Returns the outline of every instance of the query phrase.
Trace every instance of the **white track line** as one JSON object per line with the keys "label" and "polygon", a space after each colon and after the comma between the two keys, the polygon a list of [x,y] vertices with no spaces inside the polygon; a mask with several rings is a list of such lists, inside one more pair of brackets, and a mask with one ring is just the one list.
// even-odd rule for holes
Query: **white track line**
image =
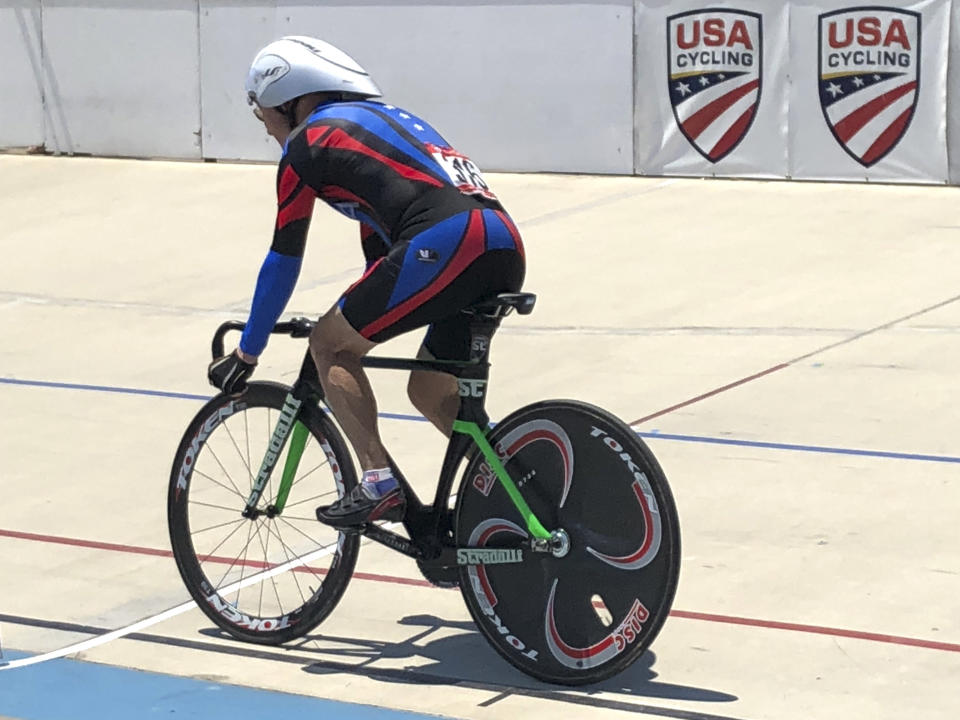
{"label": "white track line", "polygon": [[[186,612],[196,607],[196,603],[192,600],[124,627],[57,650],[0,664],[0,671],[33,665],[88,650],[154,625]],[[337,549],[337,542],[283,564],[236,582],[219,591],[221,595],[228,594],[232,592],[268,579],[292,568],[298,567],[318,558],[331,554]]]}

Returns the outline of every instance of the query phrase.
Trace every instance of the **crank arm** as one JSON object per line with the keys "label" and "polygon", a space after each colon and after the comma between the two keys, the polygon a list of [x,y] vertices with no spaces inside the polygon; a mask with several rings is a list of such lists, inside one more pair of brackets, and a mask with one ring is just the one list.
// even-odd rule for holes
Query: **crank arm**
{"label": "crank arm", "polygon": [[418,560],[423,557],[422,551],[410,540],[396,533],[384,529],[377,525],[371,523],[363,526],[356,532],[405,555]]}

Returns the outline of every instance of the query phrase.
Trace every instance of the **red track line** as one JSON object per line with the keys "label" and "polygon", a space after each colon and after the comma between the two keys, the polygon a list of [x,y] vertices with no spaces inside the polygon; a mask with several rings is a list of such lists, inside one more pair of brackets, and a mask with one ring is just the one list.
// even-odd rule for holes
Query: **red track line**
{"label": "red track line", "polygon": [[4,537],[65,545],[135,554],[168,557],[172,557],[172,552],[168,550],[87,540],[57,536],[2,529],[0,529],[0,537]]}
{"label": "red track line", "polygon": [[[960,644],[951,643],[860,631],[784,622],[678,610],[672,610],[669,615],[679,618],[763,628],[784,630],[858,639],[891,644],[954,652],[960,652]],[[0,537],[4,537],[142,555],[172,557],[172,552],[168,550],[110,543],[0,529]],[[354,572],[354,578],[371,581],[434,588],[432,584],[425,580],[370,573]],[[216,559],[220,563],[226,560]]]}
{"label": "red track line", "polygon": [[865,337],[890,328],[903,322],[914,319],[922,315],[956,302],[960,299],[958,295],[901,317],[860,332],[836,342],[827,345],[755,374],[700,395],[685,401],[641,418],[628,424],[633,426],[695,403],[762,377],[838,347],[849,344]]}
{"label": "red track line", "polygon": [[858,639],[954,652],[960,652],[960,644],[951,643],[845,629],[757,619],[677,610],[670,613],[674,617],[772,629],[777,629]]}
{"label": "red track line", "polygon": [[739,386],[786,368],[790,366],[790,363],[783,363],[715,389],[641,418],[630,423],[629,426],[634,426],[668,413],[708,398],[728,390]]}
{"label": "red track line", "polygon": [[[0,537],[5,537],[94,549],[134,554],[173,558],[173,553],[169,550],[80,539],[0,529]],[[369,573],[356,572],[352,575],[359,579],[423,587],[435,587],[429,582],[422,579],[413,579]],[[223,564],[235,564],[262,569],[269,569],[277,565],[254,560],[238,561],[227,557],[207,556],[203,560]],[[328,571],[324,568],[297,567],[293,571],[324,574]]]}

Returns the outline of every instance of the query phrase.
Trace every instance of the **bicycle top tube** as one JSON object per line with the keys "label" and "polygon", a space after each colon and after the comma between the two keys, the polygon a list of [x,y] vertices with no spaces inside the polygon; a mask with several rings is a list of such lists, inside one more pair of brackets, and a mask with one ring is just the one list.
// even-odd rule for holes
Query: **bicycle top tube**
{"label": "bicycle top tube", "polygon": [[[458,375],[460,371],[472,368],[489,367],[488,363],[477,359],[461,361],[452,360],[381,357],[377,356],[364,356],[361,360],[361,366],[378,369],[411,370],[424,370]],[[276,324],[270,334],[287,335],[294,338],[308,337],[315,324],[314,321],[301,317],[297,317],[287,321]],[[211,348],[213,359],[221,358],[224,353],[224,338],[227,333],[233,331],[242,332],[246,324],[239,321],[229,321],[221,324],[215,333]]]}

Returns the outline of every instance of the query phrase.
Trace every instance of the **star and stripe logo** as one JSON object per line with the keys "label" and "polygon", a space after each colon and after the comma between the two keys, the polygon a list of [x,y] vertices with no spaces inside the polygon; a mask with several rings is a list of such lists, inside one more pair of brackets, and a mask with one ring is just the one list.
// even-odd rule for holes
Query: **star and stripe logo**
{"label": "star and stripe logo", "polygon": [[919,93],[921,22],[919,13],[894,8],[862,7],[833,11],[819,16],[819,100],[828,126],[836,140],[851,157],[865,167],[873,166],[891,152],[904,136],[915,113]]}
{"label": "star and stripe logo", "polygon": [[756,13],[738,10],[714,9],[680,13],[667,18],[668,90],[673,112],[680,131],[697,151],[711,163],[717,163],[731,153],[747,134],[755,118],[760,98],[762,82],[762,16]]}

